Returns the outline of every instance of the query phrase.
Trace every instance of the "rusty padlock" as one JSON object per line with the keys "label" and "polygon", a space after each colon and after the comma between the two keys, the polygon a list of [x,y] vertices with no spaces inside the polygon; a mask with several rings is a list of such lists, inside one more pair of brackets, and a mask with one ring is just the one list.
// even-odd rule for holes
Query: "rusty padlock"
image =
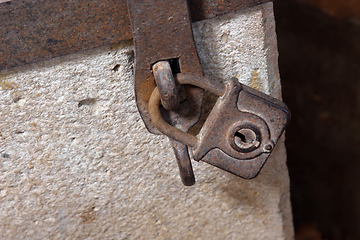
{"label": "rusty padlock", "polygon": [[225,85],[206,77],[188,73],[176,74],[177,81],[181,84],[188,84],[197,86],[213,93],[219,96],[218,100],[206,120],[199,134],[198,138],[192,135],[174,127],[165,121],[161,114],[160,108],[161,100],[159,92],[156,87],[151,96],[149,104],[149,108],[151,120],[158,130],[169,137],[189,146],[193,149],[193,156],[194,160],[206,162],[241,177],[248,179],[256,177],[269,156],[287,125],[290,119],[290,114],[286,105],[282,102],[267,95],[241,84],[235,79],[228,80]]}
{"label": "rusty padlock", "polygon": [[[193,148],[193,158],[197,161],[201,160],[244,178],[252,178],[256,176],[270,154],[289,121],[290,115],[285,104],[264,94],[250,89],[234,80],[228,81],[226,85],[220,83],[204,77],[193,38],[188,1],[184,0],[128,0],[128,5],[135,46],[135,65],[134,69],[136,102],[141,116],[147,128],[151,133],[167,135],[172,143],[179,167],[181,178],[184,184],[189,186],[195,183],[195,179],[187,146]],[[190,128],[198,122],[201,112],[204,89],[208,90],[219,96],[217,103],[203,126],[198,138],[187,133]],[[167,72],[162,72],[163,77],[157,75],[158,71],[155,65],[160,62],[170,62]],[[173,74],[182,85],[179,92],[173,91],[179,85],[172,79]],[[251,0],[241,0],[242,4]],[[160,89],[161,97],[158,90],[157,85]]]}

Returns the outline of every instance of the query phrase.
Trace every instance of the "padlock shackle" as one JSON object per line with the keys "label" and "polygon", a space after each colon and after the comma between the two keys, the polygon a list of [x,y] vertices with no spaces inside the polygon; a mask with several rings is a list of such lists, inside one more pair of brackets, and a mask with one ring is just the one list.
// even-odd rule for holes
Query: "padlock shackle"
{"label": "padlock shackle", "polygon": [[198,139],[194,136],[178,129],[166,122],[162,116],[160,111],[161,97],[158,88],[156,87],[152,93],[149,102],[149,110],[150,116],[152,123],[160,132],[169,137],[177,141],[189,146],[193,148],[197,147],[199,143]]}
{"label": "padlock shackle", "polygon": [[211,92],[212,93],[220,97],[224,95],[226,91],[226,86],[221,83],[217,81],[215,81],[210,78],[191,73],[179,73],[181,74],[177,74],[174,76],[177,81],[181,84],[188,84],[193,85]]}
{"label": "padlock shackle", "polygon": [[[152,123],[160,132],[169,137],[177,141],[194,148],[198,147],[199,141],[196,137],[188,133],[178,129],[171,125],[165,121],[161,114],[160,108],[161,100],[161,96],[157,87],[156,87],[152,93],[149,102],[149,110],[150,116]],[[181,73],[176,75],[175,74],[175,79],[181,84],[188,84],[196,86],[211,92],[220,97],[226,93],[226,86],[218,82],[204,76],[200,76],[196,74],[188,73]]]}

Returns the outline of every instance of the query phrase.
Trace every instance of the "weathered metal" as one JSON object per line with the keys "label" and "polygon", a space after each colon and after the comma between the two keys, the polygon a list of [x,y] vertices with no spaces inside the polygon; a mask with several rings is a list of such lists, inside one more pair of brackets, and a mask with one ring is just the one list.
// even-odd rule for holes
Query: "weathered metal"
{"label": "weathered metal", "polygon": [[180,98],[176,85],[173,75],[173,74],[169,61],[159,61],[153,65],[152,69],[155,81],[158,89],[161,96],[161,101],[162,105],[166,110],[170,110],[175,109],[180,106]]}
{"label": "weathered metal", "polygon": [[163,119],[160,109],[160,95],[156,87],[150,99],[149,107],[151,119],[159,131],[171,138],[193,148],[193,159],[199,161],[201,160],[241,177],[248,179],[256,177],[275,146],[288,123],[290,119],[290,113],[287,107],[283,102],[241,84],[235,79],[229,80],[223,88],[218,87],[219,83],[206,77],[201,77],[201,82],[198,75],[179,73],[176,78],[180,84],[190,84],[205,87],[206,90],[218,95],[219,97],[215,105],[206,120],[197,138],[172,126]]}
{"label": "weathered metal", "polygon": [[[64,55],[71,53],[125,40],[131,40],[132,34],[126,0],[75,0],[71,1],[63,0],[52,1],[40,0],[12,0],[12,1],[0,3],[0,70],[3,69],[48,59]],[[270,1],[272,0],[229,0],[225,1],[217,0],[189,0],[192,22],[210,18],[230,12],[242,9]]]}
{"label": "weathered metal", "polygon": [[[256,176],[269,156],[289,121],[290,117],[289,111],[284,103],[254,90],[249,89],[241,84],[235,79],[227,81],[225,85],[203,76],[201,65],[198,58],[193,38],[187,0],[128,0],[129,11],[135,47],[135,91],[138,109],[143,120],[149,131],[156,134],[164,134],[171,139],[179,167],[182,181],[186,186],[196,183],[186,145],[193,149],[193,158],[198,161],[202,160],[238,176],[249,179]],[[203,126],[198,138],[188,133],[189,128],[197,122],[200,116],[203,95],[204,89],[219,96],[218,100]],[[176,79],[180,85],[184,86],[185,96],[179,105],[179,96],[173,75],[177,73]],[[172,68],[168,62],[172,62]]]}
{"label": "weathered metal", "polygon": [[[172,110],[178,108],[180,104],[180,98],[176,84],[171,67],[169,61],[160,61],[155,63],[152,68],[154,76],[158,91],[160,95],[161,101],[162,106],[167,110]],[[175,155],[179,169],[180,174],[182,182],[186,186],[190,186],[195,184],[195,178],[192,167],[187,145],[184,144],[170,138],[169,139],[171,142]]]}
{"label": "weathered metal", "polygon": [[[167,60],[173,60],[179,67],[179,71],[183,73],[194,73],[201,76],[203,75],[202,68],[197,53],[193,38],[187,0],[179,0],[175,1],[165,0],[128,0],[129,14],[133,31],[133,37],[135,48],[135,60],[134,73],[136,102],[141,116],[148,130],[153,133],[160,134],[151,122],[148,108],[149,100],[155,86],[154,76],[151,70],[153,65],[158,61]],[[176,120],[177,124],[182,126],[186,131],[197,122],[200,116],[203,96],[203,90],[194,86],[188,86],[185,88],[186,98],[177,110],[181,108],[183,109],[179,115],[177,111],[171,111],[174,116],[170,116],[171,119]],[[193,102],[188,102],[189,96],[193,96],[189,99]]]}
{"label": "weathered metal", "polygon": [[[137,105],[141,116],[148,130],[153,133],[161,134],[151,121],[148,108],[149,100],[152,92],[157,82],[160,98],[163,103],[163,108],[172,110],[167,112],[167,120],[179,128],[186,133],[200,118],[203,96],[203,90],[197,87],[189,85],[184,88],[185,95],[180,105],[180,100],[173,77],[173,72],[187,72],[202,76],[203,74],[193,38],[187,0],[179,0],[175,1],[167,0],[128,0],[129,13],[133,32],[133,37],[135,48],[135,64],[134,69],[135,93]],[[187,146],[183,143],[171,140],[179,168],[181,178],[184,185],[189,186],[195,184],[195,179],[192,168]],[[169,61],[173,62],[173,70],[170,66]]]}
{"label": "weathered metal", "polygon": [[121,1],[109,0],[77,0],[73,1],[63,0],[52,1],[42,0],[15,0],[0,4],[0,69],[26,64],[59,56],[86,49],[97,47],[106,44],[113,43],[132,38],[130,24],[127,12],[127,5],[125,0]]}
{"label": "weathered metal", "polygon": [[169,138],[171,142],[175,155],[179,169],[180,175],[182,182],[185,186],[191,186],[195,184],[195,177],[194,175],[192,166],[191,161],[188,150],[188,146],[175,140],[173,140]]}

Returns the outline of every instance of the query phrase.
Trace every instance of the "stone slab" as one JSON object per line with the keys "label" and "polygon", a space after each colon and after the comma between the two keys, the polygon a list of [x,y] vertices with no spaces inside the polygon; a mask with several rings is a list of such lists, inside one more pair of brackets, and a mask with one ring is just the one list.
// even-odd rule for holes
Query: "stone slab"
{"label": "stone slab", "polygon": [[[201,162],[193,162],[197,183],[193,187],[182,186],[170,144],[166,137],[153,135],[147,132],[136,108],[133,90],[133,46],[131,42],[123,42],[38,63],[1,71],[0,80],[0,239],[222,239],[271,240],[293,239],[292,221],[289,197],[289,181],[286,163],[286,150],[282,139],[258,177],[253,180],[245,180]],[[236,77],[242,82],[280,98],[280,83],[277,65],[277,54],[272,3],[267,3],[256,7],[194,24],[194,33],[201,60],[206,74],[219,79]]]}

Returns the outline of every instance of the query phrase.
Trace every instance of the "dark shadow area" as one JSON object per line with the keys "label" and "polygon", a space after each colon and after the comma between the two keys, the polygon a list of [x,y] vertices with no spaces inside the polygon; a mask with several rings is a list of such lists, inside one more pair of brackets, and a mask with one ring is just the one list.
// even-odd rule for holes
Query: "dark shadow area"
{"label": "dark shadow area", "polygon": [[292,115],[292,120],[286,132],[288,156],[288,164],[291,182],[291,192],[295,229],[300,229],[303,225],[313,224],[323,234],[324,239],[335,240],[353,240],[360,239],[360,26],[348,21],[337,20],[306,4],[293,0],[276,0],[274,4],[278,38],[280,72],[283,86],[283,98],[290,108]]}

